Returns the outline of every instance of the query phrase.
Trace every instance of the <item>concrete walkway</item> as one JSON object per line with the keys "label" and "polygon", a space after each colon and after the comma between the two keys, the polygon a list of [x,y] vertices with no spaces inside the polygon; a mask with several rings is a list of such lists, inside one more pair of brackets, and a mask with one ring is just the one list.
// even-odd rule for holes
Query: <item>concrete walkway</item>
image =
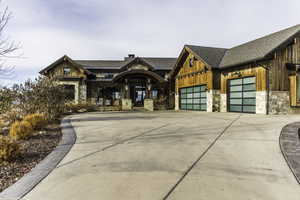
{"label": "concrete walkway", "polygon": [[300,116],[272,116],[225,113],[179,112],[155,112],[151,113],[94,113],[71,116],[73,125],[77,134],[77,141],[70,152],[54,171],[30,192],[24,199],[33,200],[93,200],[97,199],[110,200],[149,200],[166,199],[241,200],[251,199],[260,200],[298,200],[300,196],[300,187],[287,165],[280,151],[278,139],[282,127],[290,122],[300,121]]}

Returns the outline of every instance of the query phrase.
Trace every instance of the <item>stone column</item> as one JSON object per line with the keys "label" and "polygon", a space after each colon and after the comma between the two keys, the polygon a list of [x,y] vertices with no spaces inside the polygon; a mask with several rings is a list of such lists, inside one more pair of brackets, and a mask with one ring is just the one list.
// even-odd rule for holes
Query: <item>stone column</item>
{"label": "stone column", "polygon": [[87,101],[87,86],[85,82],[84,82],[80,85],[79,92],[79,102],[82,103],[86,103]]}
{"label": "stone column", "polygon": [[227,94],[220,94],[220,112],[227,112]]}
{"label": "stone column", "polygon": [[207,112],[213,112],[213,90],[207,90],[206,94],[207,96],[206,95],[207,99]]}
{"label": "stone column", "polygon": [[175,93],[175,110],[179,110],[179,94],[177,93]]}
{"label": "stone column", "polygon": [[256,114],[267,114],[267,92],[265,91],[257,91],[256,94]]}
{"label": "stone column", "polygon": [[122,100],[121,99],[121,104],[122,110],[132,110],[132,100],[130,98],[130,89],[127,79],[125,79],[125,82],[123,90],[124,94]]}
{"label": "stone column", "polygon": [[218,90],[208,90],[207,93],[207,112],[219,112],[220,110],[220,91]]}

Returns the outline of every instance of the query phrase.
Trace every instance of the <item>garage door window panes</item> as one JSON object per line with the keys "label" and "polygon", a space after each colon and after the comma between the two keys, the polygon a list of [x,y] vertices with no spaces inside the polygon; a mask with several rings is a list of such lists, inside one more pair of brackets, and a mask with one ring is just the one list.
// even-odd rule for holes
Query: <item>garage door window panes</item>
{"label": "garage door window panes", "polygon": [[206,86],[204,85],[200,86],[197,86],[185,88],[180,89],[180,109],[185,110],[195,110],[206,111]]}
{"label": "garage door window panes", "polygon": [[230,80],[229,85],[229,111],[232,112],[238,112],[255,113],[256,107],[256,87],[255,83],[256,81],[255,77],[248,77],[246,78],[245,78]]}

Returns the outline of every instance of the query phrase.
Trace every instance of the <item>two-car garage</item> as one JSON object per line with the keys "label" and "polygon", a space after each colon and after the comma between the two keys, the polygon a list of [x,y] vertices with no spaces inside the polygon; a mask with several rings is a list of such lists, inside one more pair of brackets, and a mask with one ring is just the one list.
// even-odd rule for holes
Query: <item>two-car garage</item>
{"label": "two-car garage", "polygon": [[[253,75],[253,77],[248,77],[232,79],[227,82],[228,87],[227,98],[227,111],[230,112],[253,113],[257,112],[256,111],[256,79]],[[190,87],[180,88],[179,91],[180,96],[179,101],[180,102],[179,106],[181,110],[190,110],[207,111],[207,89],[206,85],[198,85]]]}

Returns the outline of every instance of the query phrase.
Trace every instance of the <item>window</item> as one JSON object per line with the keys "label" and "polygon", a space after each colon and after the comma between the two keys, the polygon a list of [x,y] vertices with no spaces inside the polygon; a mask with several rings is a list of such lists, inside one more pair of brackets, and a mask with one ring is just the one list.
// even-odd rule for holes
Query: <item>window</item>
{"label": "window", "polygon": [[114,92],[113,93],[113,99],[116,100],[120,99],[120,92],[116,91]]}
{"label": "window", "polygon": [[153,99],[157,99],[158,97],[158,91],[155,89],[153,89],[152,92],[152,97]]}
{"label": "window", "polygon": [[71,69],[69,68],[64,68],[63,71],[64,75],[69,75],[71,71]]}
{"label": "window", "polygon": [[102,74],[97,74],[96,76],[101,79],[112,79],[114,77],[114,73],[100,73]]}
{"label": "window", "polygon": [[67,101],[74,101],[75,99],[75,86],[73,85],[64,85],[64,91],[66,96],[65,97]]}

